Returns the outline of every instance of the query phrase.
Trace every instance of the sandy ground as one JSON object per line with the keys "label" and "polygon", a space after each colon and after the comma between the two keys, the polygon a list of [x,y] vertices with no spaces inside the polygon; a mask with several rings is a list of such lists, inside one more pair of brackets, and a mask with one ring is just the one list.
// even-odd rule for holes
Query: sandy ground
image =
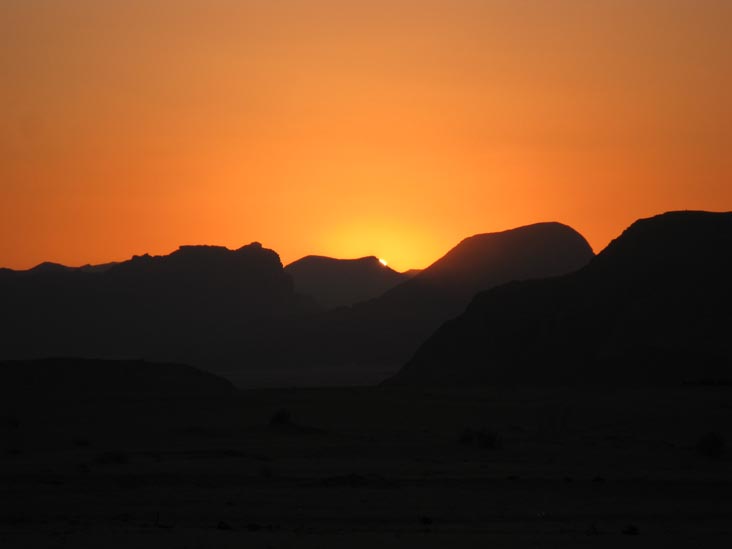
{"label": "sandy ground", "polygon": [[732,442],[732,388],[579,390],[570,389],[475,389],[468,391],[406,391],[379,389],[304,389],[244,391],[230,399],[131,399],[75,401],[61,398],[50,402],[24,397],[0,405],[3,447],[0,456],[0,547],[262,547],[608,547],[623,546],[704,547],[727,546],[732,539],[732,448],[719,457],[708,457],[696,447],[697,441],[710,431]]}

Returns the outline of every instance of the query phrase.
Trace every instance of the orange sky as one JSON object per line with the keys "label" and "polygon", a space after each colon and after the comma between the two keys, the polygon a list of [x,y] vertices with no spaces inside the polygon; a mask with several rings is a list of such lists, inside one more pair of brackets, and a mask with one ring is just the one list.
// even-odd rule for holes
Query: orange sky
{"label": "orange sky", "polygon": [[204,243],[235,247],[257,240],[279,252],[285,263],[309,253],[348,257],[376,254],[398,269],[426,266],[465,236],[546,220],[564,221],[584,233],[597,252],[634,219],[672,209],[732,210],[732,3],[727,0],[372,0],[365,2],[338,0],[2,0],[0,10],[0,266],[27,268],[47,259],[73,265],[124,259],[136,253],[168,253],[181,244]]}

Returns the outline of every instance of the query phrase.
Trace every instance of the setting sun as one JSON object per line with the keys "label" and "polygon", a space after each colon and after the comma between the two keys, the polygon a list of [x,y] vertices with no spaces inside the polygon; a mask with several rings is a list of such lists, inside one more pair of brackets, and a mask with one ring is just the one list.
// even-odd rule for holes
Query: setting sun
{"label": "setting sun", "polygon": [[379,259],[379,261],[383,266],[387,266],[388,264],[388,262],[384,259]]}

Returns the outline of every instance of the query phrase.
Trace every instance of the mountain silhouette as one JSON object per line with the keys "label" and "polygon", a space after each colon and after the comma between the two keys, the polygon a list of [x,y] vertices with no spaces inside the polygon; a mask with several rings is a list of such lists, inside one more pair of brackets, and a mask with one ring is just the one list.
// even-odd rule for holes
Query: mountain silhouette
{"label": "mountain silhouette", "polygon": [[559,275],[582,268],[594,255],[585,238],[570,227],[557,223],[539,223],[502,232],[476,235],[464,240],[440,259],[412,278],[396,286],[377,298],[309,318],[288,332],[287,340],[270,344],[270,360],[293,367],[311,364],[349,367],[355,365],[385,365],[392,367],[404,362],[425,339],[445,321],[461,313],[474,295],[478,292],[510,281]]}
{"label": "mountain silhouette", "polygon": [[131,260],[100,269],[73,269],[50,266],[19,272],[7,271],[3,274],[0,295],[5,310],[0,323],[3,359],[60,356],[131,358],[203,364],[235,356],[242,340],[255,338],[260,327],[267,319],[309,310],[307,304],[295,294],[291,279],[284,271],[278,255],[256,243],[234,250],[212,246],[183,246],[168,256],[135,256]]}
{"label": "mountain silhouette", "polygon": [[[542,223],[497,233],[468,237],[434,264],[373,299],[327,311],[296,291],[289,270],[284,270],[277,254],[256,243],[234,250],[212,246],[183,246],[168,256],[143,255],[99,269],[71,268],[47,265],[27,271],[4,271],[0,277],[0,299],[6,308],[0,322],[0,359],[29,359],[62,356],[114,359],[142,359],[158,362],[185,363],[229,375],[250,371],[284,372],[279,381],[288,385],[288,371],[303,379],[302,371],[337,369],[345,383],[359,383],[359,374],[344,377],[343,373],[366,368],[370,382],[376,368],[390,374],[413,354],[417,347],[446,320],[460,314],[477,292],[514,280],[552,276],[582,268],[594,255],[584,238],[574,230],[558,223]],[[371,258],[349,262],[311,259],[299,265],[306,271],[326,273],[322,282],[314,276],[312,286],[321,285],[320,299],[329,288],[327,276],[347,277],[350,270],[365,274],[362,278],[351,275],[359,283],[370,278],[374,266],[386,281],[400,276]],[[309,384],[329,382],[324,378],[306,374]]]}
{"label": "mountain silhouette", "polygon": [[331,309],[356,303],[377,297],[401,282],[408,279],[410,275],[403,275],[384,265],[374,256],[355,259],[340,259],[311,255],[298,260],[285,267],[285,271],[292,277],[296,292],[310,296],[324,309]]}
{"label": "mountain silhouette", "polygon": [[509,283],[477,295],[463,315],[441,327],[389,383],[394,384],[464,384],[487,383],[556,384],[593,383],[643,383],[672,384],[730,379],[732,372],[732,256],[732,213],[682,212],[669,213],[636,222],[580,271],[560,277]]}

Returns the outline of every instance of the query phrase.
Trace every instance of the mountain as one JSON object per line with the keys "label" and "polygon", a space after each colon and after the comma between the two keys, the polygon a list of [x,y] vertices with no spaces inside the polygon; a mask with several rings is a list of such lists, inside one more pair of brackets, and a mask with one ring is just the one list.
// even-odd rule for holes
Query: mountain
{"label": "mountain", "polygon": [[463,315],[441,327],[389,383],[396,384],[466,384],[487,383],[554,384],[595,383],[650,383],[667,384],[729,380],[732,376],[732,223],[732,213],[684,212],[672,212],[636,222],[583,269],[561,277],[510,283],[477,295]]}
{"label": "mountain", "polygon": [[409,278],[384,265],[374,256],[357,259],[338,259],[311,255],[298,260],[285,267],[285,271],[292,277],[296,292],[313,297],[322,308],[331,309],[352,304],[374,298]]}
{"label": "mountain", "polygon": [[167,256],[135,256],[131,260],[99,269],[72,269],[47,266],[21,272],[5,272],[0,283],[0,301],[5,312],[0,319],[0,358],[37,358],[51,356],[72,356],[118,358],[137,358],[207,365],[242,358],[238,350],[243,340],[254,339],[269,319],[302,312],[307,308],[294,291],[291,279],[284,271],[278,255],[256,243],[234,250],[211,246],[184,246]]}
{"label": "mountain", "polygon": [[286,341],[270,342],[268,358],[279,366],[302,367],[309,365],[345,367],[381,365],[392,368],[408,359],[417,347],[446,320],[461,313],[474,295],[478,292],[510,281],[559,275],[582,268],[593,256],[593,252],[583,237],[570,227],[557,223],[541,223],[502,232],[476,235],[464,240],[440,259],[412,278],[401,283],[377,298],[309,318],[289,332]]}
{"label": "mountain", "polygon": [[[428,268],[372,299],[326,311],[295,291],[291,268],[285,271],[277,254],[256,243],[234,250],[214,246],[183,246],[168,256],[141,256],[100,269],[74,269],[54,266],[19,272],[4,271],[0,277],[0,300],[6,313],[0,318],[0,359],[30,359],[56,356],[144,360],[190,364],[236,378],[240,384],[261,384],[260,373],[276,380],[268,385],[374,382],[392,373],[445,321],[461,313],[475,293],[506,282],[564,274],[582,267],[594,256],[585,239],[566,225],[546,223],[469,237]],[[313,274],[367,279],[375,266],[385,280],[398,275],[371,258],[348,263],[317,259],[302,262],[299,267],[313,275],[313,287],[320,283],[324,293],[329,285]]]}

